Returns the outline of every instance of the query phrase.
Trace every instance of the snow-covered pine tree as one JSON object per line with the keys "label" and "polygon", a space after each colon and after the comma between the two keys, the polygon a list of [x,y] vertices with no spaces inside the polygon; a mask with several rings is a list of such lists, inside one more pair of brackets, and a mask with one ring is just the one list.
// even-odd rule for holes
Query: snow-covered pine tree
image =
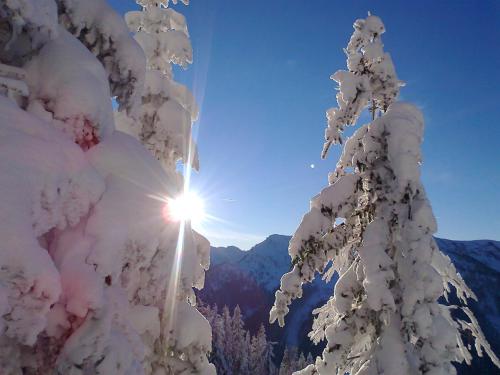
{"label": "snow-covered pine tree", "polygon": [[290,347],[285,347],[284,353],[280,367],[279,374],[291,374],[296,371],[300,370],[307,366],[307,364],[312,362],[312,358],[310,352],[307,360],[303,352],[299,353],[298,348],[292,346]]}
{"label": "snow-covered pine tree", "polygon": [[230,351],[231,356],[233,359],[233,364],[235,371],[235,373],[240,374],[242,373],[241,366],[241,362],[243,354],[246,350],[244,347],[245,343],[245,336],[244,323],[242,318],[241,309],[237,304],[233,311],[233,315],[231,323],[232,327],[233,346]]}
{"label": "snow-covered pine tree", "polygon": [[75,1],[33,0],[11,0],[0,5],[2,36],[0,62],[26,72],[17,76],[25,80],[29,95],[21,109],[8,98],[0,95],[1,148],[0,169],[2,195],[0,236],[3,247],[0,253],[0,372],[7,375],[60,373],[71,375],[94,374],[131,374],[215,373],[206,356],[211,346],[210,326],[194,307],[193,287],[201,288],[209,257],[209,243],[186,225],[181,236],[179,223],[165,222],[162,203],[152,199],[152,195],[171,197],[183,189],[178,174],[162,167],[139,142],[115,129],[110,96],[114,96],[130,116],[141,93],[146,61],[139,45],[131,38],[125,22],[102,0]]}
{"label": "snow-covered pine tree", "polygon": [[233,370],[236,358],[234,358],[233,353],[233,349],[235,344],[233,326],[233,318],[227,305],[225,305],[222,310],[222,316],[224,332],[224,350],[225,358],[230,369]]}
{"label": "snow-covered pine tree", "polygon": [[313,363],[314,359],[311,353],[309,353],[308,355],[307,353],[306,363]]}
{"label": "snow-covered pine tree", "polygon": [[267,341],[266,330],[263,324],[261,324],[258,331],[256,335],[252,337],[251,345],[250,350],[250,366],[252,374],[263,374],[267,375],[272,373],[274,370],[274,364],[272,363],[273,355],[273,350],[272,350],[274,343]]}
{"label": "snow-covered pine tree", "polygon": [[338,83],[340,88],[337,97],[338,107],[332,108],[327,111],[328,126],[325,132],[325,142],[321,157],[325,158],[330,146],[334,144],[342,143],[341,135],[345,126],[355,125],[361,113],[367,105],[371,104],[370,110],[374,119],[377,110],[386,111],[391,103],[395,100],[403,83],[398,80],[390,55],[384,52],[381,36],[385,31],[384,25],[377,16],[356,20],[353,33],[346,49],[348,71],[340,70],[334,73],[330,78]]}
{"label": "snow-covered pine tree", "polygon": [[[308,353],[305,364],[307,364],[305,365],[313,363],[314,360],[312,354],[310,353]],[[301,366],[301,369],[305,367],[304,365],[302,368]]]}
{"label": "snow-covered pine tree", "polygon": [[306,357],[303,355],[305,354],[301,352],[299,356],[295,365],[295,371],[298,370],[300,370],[306,367],[308,363],[307,361],[306,363]]}
{"label": "snow-covered pine tree", "polygon": [[212,345],[213,348],[210,356],[210,360],[216,368],[218,374],[229,374],[231,370],[229,366],[228,362],[226,358],[225,345],[225,327],[224,320],[220,314],[218,314],[218,310],[217,305],[214,305],[213,309],[216,313],[214,321],[212,325],[213,344]]}
{"label": "snow-covered pine tree", "polygon": [[274,375],[277,373],[273,361],[273,350],[275,343],[268,341],[264,326],[262,324],[255,336],[251,336],[250,332],[244,328],[243,315],[238,305],[234,308],[232,316],[227,306],[223,307],[222,314],[218,313],[216,304],[211,308],[201,305],[200,310],[212,325],[213,350],[210,356],[210,360],[215,366],[217,370],[217,374],[224,375],[248,375],[252,374],[267,375]]}
{"label": "snow-covered pine tree", "polygon": [[137,115],[137,121],[123,113],[118,114],[118,123],[120,128],[139,139],[165,167],[174,170],[178,161],[185,163],[198,169],[198,159],[197,148],[191,137],[191,128],[198,115],[198,108],[192,95],[187,88],[174,80],[172,64],[178,65],[185,68],[192,62],[192,49],[185,19],[183,15],[168,7],[170,0],[136,0],[142,7],[142,11],[133,11],[126,14],[127,23],[131,31],[135,32],[135,38],[144,50],[147,60],[146,83],[142,98],[142,104]]}
{"label": "snow-covered pine tree", "polygon": [[249,331],[245,331],[245,334],[243,344],[241,345],[241,349],[239,353],[240,357],[240,370],[239,374],[244,375],[252,375],[250,359],[251,359],[250,355],[251,345],[251,336]]}
{"label": "snow-covered pine tree", "polygon": [[291,365],[292,359],[290,356],[290,349],[287,347],[285,347],[281,363],[280,364],[279,371],[278,375],[284,375],[291,374],[292,372]]}
{"label": "snow-covered pine tree", "polygon": [[289,368],[290,374],[291,374],[296,371],[299,370],[297,366],[299,357],[299,352],[297,347],[295,346],[291,346],[289,349],[289,361],[290,363]]}
{"label": "snow-covered pine tree", "polygon": [[[196,146],[191,137],[191,126],[197,116],[198,110],[192,95],[186,87],[173,81],[172,63],[185,67],[192,62],[192,51],[185,19],[181,14],[168,7],[170,0],[137,0],[143,10],[126,13],[126,19],[129,29],[135,33],[135,39],[142,48],[146,57],[146,72],[144,89],[136,112],[122,111],[115,114],[118,128],[136,137],[160,162],[166,172],[177,180],[177,187],[168,193],[172,196],[179,195],[185,190],[183,177],[176,170],[176,162],[187,163],[187,169],[198,168],[198,159]],[[172,279],[162,279],[163,294],[155,294],[155,304],[162,304],[166,294],[173,293],[160,308],[162,335],[155,340],[147,339],[151,344],[153,362],[159,362],[151,368],[166,366],[172,372],[184,371],[187,362],[192,368],[188,371],[203,372],[215,370],[206,361],[207,353],[210,349],[210,343],[204,335],[196,336],[194,326],[206,332],[206,320],[196,311],[193,287],[202,288],[204,279],[204,271],[208,266],[208,241],[190,228],[190,223],[186,222],[177,230],[185,236],[179,243],[184,243],[183,256],[192,251],[195,259],[187,257],[192,264],[183,264],[181,268],[201,265],[193,279],[178,278],[182,283],[175,291],[169,290],[179,282]],[[175,254],[177,245],[171,244],[172,248],[159,250],[156,255],[157,261],[170,262],[169,251]],[[179,304],[178,312],[170,311],[169,303]],[[193,334],[187,342],[183,340],[185,331]],[[175,353],[161,365],[166,353]],[[137,297],[145,291],[143,287],[136,290]],[[140,258],[142,254],[134,252],[133,257]],[[170,333],[175,326],[175,334]]]}
{"label": "snow-covered pine tree", "polygon": [[[381,34],[386,30],[380,18],[370,15],[354,23],[354,31],[347,48],[348,71],[339,71],[331,77],[339,83],[338,107],[327,111],[328,125],[323,157],[332,143],[341,143],[341,134],[345,125],[354,125],[363,109],[370,105],[374,121],[360,127],[346,142],[335,172],[329,176],[329,186],[312,199],[310,211],[304,217],[290,243],[289,250],[294,268],[282,277],[281,286],[270,314],[271,323],[277,320],[282,327],[292,299],[302,296],[302,284],[313,279],[316,272],[323,273],[328,280],[336,271],[339,275],[333,295],[325,305],[315,310],[316,317],[310,337],[315,343],[326,338],[327,344],[322,356],[300,374],[343,374],[347,372],[353,375],[456,374],[452,361],[470,363],[471,354],[460,337],[465,331],[474,337],[478,355],[484,350],[498,367],[499,362],[486,341],[474,316],[466,306],[467,298],[475,296],[466,285],[447,256],[440,252],[432,236],[436,231],[436,222],[420,179],[421,145],[423,130],[423,116],[413,105],[395,102],[400,85],[389,55],[382,50]],[[446,307],[437,300],[449,292],[449,285],[453,285],[464,307]],[[459,309],[469,318],[452,318],[453,309]],[[378,111],[382,116],[375,118]]]}
{"label": "snow-covered pine tree", "polygon": [[[86,261],[94,237],[91,233],[85,240],[83,232],[106,187],[105,181],[93,164],[87,151],[113,132],[114,127],[107,74],[99,61],[58,22],[58,7],[53,0],[14,0],[1,3],[0,16],[3,31],[8,29],[0,50],[0,62],[11,67],[8,73],[23,72],[17,76],[28,89],[29,95],[20,109],[7,98],[0,96],[0,117],[2,145],[1,154],[4,162],[0,164],[2,200],[1,212],[11,214],[2,217],[0,237],[4,247],[0,253],[0,296],[1,301],[0,346],[0,372],[7,375],[60,373],[71,374],[103,371],[113,374],[118,367],[131,374],[139,373],[143,347],[127,316],[128,301],[124,298],[122,288],[111,286],[110,279],[96,271],[100,263]],[[122,21],[109,26],[119,36],[140,50],[128,33],[126,24]],[[119,17],[109,7],[101,9],[101,17]]]}
{"label": "snow-covered pine tree", "polygon": [[[278,371],[274,363],[275,357],[275,352],[274,354],[275,346],[277,343],[269,340],[266,334],[266,349],[265,353],[266,363],[266,370],[269,375],[275,375]],[[264,324],[263,326],[262,324],[260,330],[263,330],[264,335],[265,333]]]}

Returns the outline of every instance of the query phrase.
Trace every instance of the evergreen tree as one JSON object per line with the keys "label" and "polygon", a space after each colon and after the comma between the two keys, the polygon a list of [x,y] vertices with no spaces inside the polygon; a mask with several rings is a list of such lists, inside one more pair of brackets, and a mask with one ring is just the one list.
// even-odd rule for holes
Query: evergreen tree
{"label": "evergreen tree", "polygon": [[291,374],[306,367],[307,363],[312,363],[312,357],[310,353],[308,355],[307,360],[303,352],[299,352],[297,347],[285,347],[285,351],[280,368],[280,374],[285,373]]}
{"label": "evergreen tree", "polygon": [[240,359],[240,363],[239,374],[244,375],[251,375],[252,373],[250,369],[251,369],[250,356],[251,344],[251,336],[249,331],[245,331],[244,339],[243,343],[240,347],[241,349],[239,353]]}
{"label": "evergreen tree", "polygon": [[288,347],[285,347],[284,353],[282,359],[279,369],[279,375],[289,375],[293,372],[292,371],[291,365],[292,359],[290,356],[290,351]]}
{"label": "evergreen tree", "polygon": [[273,348],[275,343],[268,341],[264,327],[262,324],[257,334],[252,337],[249,331],[244,328],[243,315],[239,306],[236,306],[231,316],[228,306],[223,307],[222,314],[218,314],[216,305],[210,309],[204,306],[199,309],[212,324],[212,328],[213,350],[210,356],[210,360],[215,366],[219,375],[229,374],[240,375],[260,374],[265,375],[276,375],[276,369],[273,363]]}
{"label": "evergreen tree", "polygon": [[[314,359],[311,353],[308,353],[305,364],[307,365],[308,364],[312,364],[314,361]],[[303,368],[302,366],[301,368]]]}
{"label": "evergreen tree", "polygon": [[253,357],[252,361],[255,363],[254,368],[256,373],[260,373],[264,374],[269,375],[275,374],[277,369],[274,364],[274,346],[276,343],[268,340],[265,328],[263,324],[261,324],[259,330],[253,339],[251,352]]}
{"label": "evergreen tree", "polygon": [[[274,351],[274,347],[276,344],[276,342],[269,341],[266,337],[267,344],[266,342],[266,350],[265,354],[267,362],[267,372],[269,375],[273,375],[277,373],[277,369],[274,363],[275,356]],[[260,326],[263,328],[263,325]]]}
{"label": "evergreen tree", "polygon": [[396,98],[403,83],[398,80],[390,55],[384,52],[380,36],[385,32],[385,28],[379,17],[370,16],[365,19],[358,19],[354,24],[354,31],[346,49],[348,71],[340,70],[330,77],[339,84],[340,89],[337,97],[338,107],[329,109],[327,113],[328,126],[325,132],[325,142],[322,154],[323,159],[332,144],[342,143],[341,134],[345,126],[354,126],[364,108],[371,102],[372,119],[377,110],[386,111],[389,106]]}
{"label": "evergreen tree", "polygon": [[222,315],[224,334],[224,352],[226,360],[228,364],[228,368],[231,369],[231,374],[234,367],[235,359],[232,354],[234,345],[234,339],[233,322],[233,318],[227,305],[225,305],[222,311]]}
{"label": "evergreen tree", "polygon": [[[12,217],[4,218],[0,229],[1,243],[12,244],[0,253],[0,366],[2,374],[126,374],[215,373],[206,356],[211,347],[211,328],[196,308],[193,288],[201,288],[209,260],[209,243],[186,223],[166,222],[162,215],[163,204],[151,198],[151,194],[173,197],[183,189],[182,177],[171,168],[164,168],[134,139],[116,130],[110,95],[120,104],[118,118],[133,118],[143,114],[146,59],[142,48],[131,36],[124,20],[103,0],[10,0],[0,5],[0,81],[10,83],[6,90],[0,89],[1,142],[10,147],[2,147],[0,169],[2,189],[1,212],[17,212]],[[191,100],[185,89],[173,84],[175,94],[188,98],[167,112],[171,119],[189,119],[188,125],[175,127],[179,132],[163,150],[165,155],[179,155],[179,143],[192,143],[186,128],[192,125],[184,104]],[[147,15],[160,16],[165,11],[178,21],[181,17],[146,0],[143,4],[151,10]],[[177,21],[164,18],[164,22],[179,25]],[[14,88],[21,94],[9,95]]]}
{"label": "evergreen tree", "polygon": [[306,358],[302,352],[301,352],[294,366],[294,371],[300,370],[306,367],[308,362],[307,363]]}
{"label": "evergreen tree", "polygon": [[354,25],[355,30],[346,50],[349,71],[339,71],[331,77],[339,83],[338,107],[327,111],[328,125],[323,156],[332,143],[341,143],[341,134],[345,125],[354,125],[362,110],[371,104],[373,123],[359,127],[346,142],[335,172],[329,176],[329,186],[312,199],[310,212],[305,215],[290,243],[289,251],[293,261],[293,269],[283,276],[270,317],[271,322],[278,320],[281,327],[292,300],[302,296],[302,283],[312,281],[316,271],[321,273],[332,263],[327,279],[336,271],[339,275],[333,295],[325,305],[315,310],[316,316],[310,338],[315,342],[326,338],[327,344],[320,359],[303,370],[301,374],[349,374],[363,375],[383,373],[387,375],[416,374],[456,374],[453,362],[470,362],[471,354],[462,342],[461,333],[468,332],[474,337],[479,356],[484,349],[496,365],[500,364],[485,339],[471,311],[466,307],[460,308],[469,319],[452,318],[451,309],[439,303],[438,299],[453,285],[464,306],[473,294],[456,271],[449,258],[440,252],[432,236],[436,231],[436,222],[420,179],[421,145],[423,130],[423,116],[413,105],[395,102],[400,86],[390,56],[384,52],[380,36],[386,29],[378,17],[369,15],[366,19],[357,20]]}
{"label": "evergreen tree", "polygon": [[198,169],[198,158],[196,146],[191,137],[191,128],[198,115],[198,108],[192,95],[186,87],[176,82],[173,77],[172,63],[186,68],[192,61],[192,49],[185,19],[183,15],[168,7],[170,0],[138,0],[137,2],[143,7],[142,11],[134,11],[126,13],[126,19],[130,29],[136,33],[135,38],[143,49],[147,59],[147,68],[144,91],[142,97],[142,103],[136,116],[128,116],[123,113],[118,113],[118,124],[121,129],[138,138],[167,169],[174,170],[178,161]]}
{"label": "evergreen tree", "polygon": [[289,348],[289,368],[290,374],[291,374],[297,370],[299,370],[298,366],[299,356],[299,352],[297,347],[293,346]]}
{"label": "evergreen tree", "polygon": [[243,354],[246,350],[244,347],[245,342],[245,338],[244,323],[242,317],[241,310],[238,304],[233,311],[232,323],[231,331],[232,329],[233,344],[230,350],[230,355],[233,360],[233,365],[236,373],[241,375],[241,361]]}
{"label": "evergreen tree", "polygon": [[[186,87],[174,81],[172,71],[172,63],[186,68],[192,61],[192,50],[185,19],[181,14],[170,8],[168,0],[137,0],[143,10],[126,13],[126,21],[129,29],[135,33],[135,38],[146,56],[146,71],[144,88],[137,111],[124,111],[116,113],[115,117],[119,128],[136,137],[161,163],[166,172],[176,179],[177,187],[168,193],[173,196],[180,195],[186,188],[183,176],[176,172],[176,162],[186,163],[185,169],[189,175],[191,166],[198,167],[197,151],[191,136],[191,126],[197,116],[198,110],[192,95]],[[165,367],[170,372],[195,372],[212,371],[212,366],[205,360],[211,348],[203,336],[193,336],[189,344],[181,339],[185,332],[191,332],[192,327],[201,326],[206,327],[206,321],[196,309],[192,287],[203,287],[204,271],[208,266],[207,253],[197,251],[209,243],[204,238],[191,229],[189,221],[178,226],[179,236],[184,236],[182,250],[185,257],[191,251],[197,254],[199,267],[191,285],[182,275],[175,276],[183,282],[177,288],[177,281],[162,278],[163,285],[156,288],[161,292],[153,302],[159,305],[161,320],[161,335],[153,340],[147,332],[144,340],[153,344],[147,358],[153,372]],[[167,258],[167,252],[158,252],[156,261],[158,265],[165,263],[165,269],[169,269],[168,263],[176,260]],[[178,242],[170,250],[175,253]],[[140,254],[132,253],[131,257],[140,257]],[[225,338],[232,337],[226,333]],[[169,303],[175,307],[170,309]]]}
{"label": "evergreen tree", "polygon": [[231,369],[227,359],[226,360],[225,331],[225,325],[222,316],[217,313],[217,309],[215,308],[216,313],[212,327],[213,336],[213,349],[210,357],[210,361],[214,364],[219,375],[228,374],[232,374]]}
{"label": "evergreen tree", "polygon": [[[112,136],[114,129],[109,84],[126,70],[130,89],[140,91],[145,71],[144,58],[139,46],[130,36],[123,19],[102,0],[65,4],[49,0],[14,0],[1,3],[0,10],[0,80],[7,90],[0,89],[0,119],[2,144],[9,144],[12,148],[2,147],[2,160],[12,160],[0,166],[3,197],[1,211],[19,213],[2,221],[1,243],[10,244],[0,256],[0,366],[2,374],[96,373],[104,371],[110,374],[121,372],[140,374],[144,347],[128,314],[130,304],[119,281],[120,261],[112,265],[89,254],[97,248],[96,243],[109,228],[105,225],[92,231],[90,223],[96,219],[95,209],[112,216],[112,212],[101,205],[108,186],[94,164],[104,161],[96,152],[95,146]],[[69,15],[82,18],[81,8],[86,8],[86,31],[112,45],[120,39],[120,51],[109,55],[107,60],[116,62],[121,58],[120,73],[107,71],[85,43],[71,34],[76,31],[62,20]],[[134,100],[117,88],[112,93],[118,96],[123,108],[132,108]],[[109,246],[105,251],[116,259],[121,259],[120,248]],[[31,208],[23,213],[23,203],[28,201]],[[132,143],[130,149],[141,149],[140,144]],[[13,89],[17,92],[17,98],[8,93]],[[22,159],[15,152],[24,150]],[[19,172],[14,175],[8,171],[12,168]],[[119,143],[115,149],[124,151]],[[121,242],[122,234],[114,237]],[[18,106],[8,99],[16,99]],[[8,186],[17,186],[9,191]]]}

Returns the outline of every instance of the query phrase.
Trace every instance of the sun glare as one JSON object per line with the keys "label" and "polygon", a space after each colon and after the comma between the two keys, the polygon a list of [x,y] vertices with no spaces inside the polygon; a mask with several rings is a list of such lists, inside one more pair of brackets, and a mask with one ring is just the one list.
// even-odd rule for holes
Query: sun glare
{"label": "sun glare", "polygon": [[194,224],[198,224],[205,218],[204,204],[202,199],[196,194],[192,192],[188,192],[174,199],[168,199],[168,200],[164,208],[165,219],[179,222],[184,221],[189,221]]}

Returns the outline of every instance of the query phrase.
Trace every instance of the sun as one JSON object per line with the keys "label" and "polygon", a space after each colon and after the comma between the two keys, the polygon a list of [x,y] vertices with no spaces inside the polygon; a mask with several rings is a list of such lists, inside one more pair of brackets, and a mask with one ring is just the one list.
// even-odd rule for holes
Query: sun
{"label": "sun", "polygon": [[204,203],[200,196],[193,192],[189,191],[177,197],[168,199],[164,207],[163,211],[165,218],[170,221],[181,222],[189,221],[193,224],[199,224],[204,220],[205,216]]}

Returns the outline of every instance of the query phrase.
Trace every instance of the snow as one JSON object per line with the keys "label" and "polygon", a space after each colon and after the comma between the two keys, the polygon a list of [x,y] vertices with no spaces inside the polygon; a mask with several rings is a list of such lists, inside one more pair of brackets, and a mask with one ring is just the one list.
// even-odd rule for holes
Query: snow
{"label": "snow", "polygon": [[28,96],[29,91],[27,85],[22,81],[4,77],[0,77],[0,91],[2,91],[8,93],[9,90],[11,90],[17,95],[24,96]]}
{"label": "snow", "polygon": [[[90,361],[94,353],[113,348],[116,361],[127,368],[137,368],[141,355],[123,357],[122,351],[129,351],[132,345],[140,351],[142,344],[136,332],[153,331],[157,336],[159,321],[145,328],[137,325],[138,317],[129,319],[126,313],[129,301],[139,301],[138,309],[158,300],[162,292],[157,285],[168,285],[175,254],[166,249],[176,249],[178,225],[166,225],[160,213],[164,204],[151,196],[173,196],[179,190],[179,177],[167,174],[151,155],[135,139],[116,131],[86,153],[51,124],[21,110],[8,99],[0,98],[0,120],[3,126],[0,132],[2,139],[0,170],[2,174],[2,220],[1,235],[6,245],[0,261],[5,266],[2,275],[3,284],[0,297],[9,302],[2,322],[7,327],[6,336],[32,346],[38,335],[46,329],[47,334],[59,337],[73,325],[67,320],[71,315],[85,320],[65,345],[59,369],[70,371],[71,363]],[[194,285],[202,286],[198,280],[208,265],[206,255],[208,244],[196,236],[197,244],[188,240],[184,249],[180,278],[181,288],[186,292]],[[197,314],[198,328],[206,327],[189,337],[185,328],[178,333],[184,348],[195,339],[205,339],[202,343],[209,350],[210,328],[203,326],[205,320]],[[189,316],[189,305],[184,308],[179,327]],[[99,323],[86,323],[88,315],[94,315]],[[106,278],[121,286],[106,288]],[[112,365],[104,360],[102,369],[110,369]],[[166,252],[161,258],[158,252],[159,248]],[[122,268],[129,262],[135,266]],[[152,316],[148,311],[141,318]],[[125,334],[126,340],[118,338]]]}
{"label": "snow", "polygon": [[153,306],[146,306],[140,305],[131,307],[129,313],[129,318],[133,326],[138,333],[142,335],[147,332],[153,335],[160,330],[160,322],[159,320],[160,312],[158,308]]}
{"label": "snow", "polygon": [[[19,110],[12,102],[0,97],[0,120],[3,125],[0,134],[3,140],[1,149],[2,157],[1,168],[3,201],[1,235],[6,246],[1,263],[8,266],[3,272],[6,279],[12,280],[9,288],[9,303],[14,312],[12,320],[5,322],[8,328],[8,335],[32,344],[45,324],[45,314],[50,306],[58,299],[61,289],[58,273],[48,254],[46,249],[41,248],[38,238],[53,228],[63,229],[78,222],[98,199],[104,188],[104,183],[90,166],[77,146],[52,128],[49,124]],[[19,274],[18,280],[9,278],[14,274]],[[28,300],[32,301],[32,307],[28,309]],[[27,324],[26,320],[31,320],[33,325]]]}
{"label": "snow", "polygon": [[55,1],[51,0],[39,0],[35,1],[29,0],[8,0],[3,5],[3,9],[7,14],[11,21],[13,28],[13,33],[12,37],[6,46],[7,54],[18,55],[15,57],[26,57],[25,55],[29,54],[29,50],[25,50],[22,41],[26,35],[29,35],[29,40],[30,48],[38,49],[44,43],[57,35],[58,30],[57,19],[57,7]]}
{"label": "snow", "polygon": [[[0,254],[0,368],[8,374],[32,373],[97,374],[152,374],[161,371],[213,374],[206,355],[211,349],[210,325],[196,309],[193,288],[203,288],[205,271],[209,265],[209,242],[186,224],[165,220],[162,213],[165,200],[179,195],[183,188],[183,177],[174,170],[164,168],[142,144],[132,137],[115,129],[111,97],[116,95],[124,114],[132,118],[142,99],[146,63],[143,51],[130,35],[125,23],[103,0],[78,1],[64,0],[59,2],[59,26],[55,2],[10,0],[5,6],[9,20],[16,24],[15,37],[30,42],[12,44],[12,49],[0,51],[2,77],[10,86],[0,97],[0,192],[4,198],[0,203],[0,234],[4,248]],[[168,114],[181,114],[171,120],[192,122],[191,111],[196,112],[193,96],[183,87],[170,81],[159,89],[179,99]],[[170,137],[184,141],[187,133],[176,123]],[[11,100],[4,96],[17,87],[26,100]]]}
{"label": "snow", "polygon": [[[56,119],[55,123],[72,139],[88,148],[92,147],[92,130],[99,139],[113,132],[114,128],[112,109],[110,105],[110,94],[107,82],[107,76],[102,66],[86,48],[61,27],[57,38],[45,44],[37,56],[26,65],[27,79],[31,94],[30,101],[32,102],[30,110],[36,111],[39,107],[38,103]],[[90,131],[86,129],[86,125],[91,127]]]}
{"label": "snow", "polygon": [[135,38],[143,49],[147,58],[148,69],[146,75],[142,103],[136,119],[122,113],[117,114],[116,120],[119,128],[140,140],[167,169],[174,169],[177,162],[191,165],[197,170],[199,166],[197,148],[191,136],[191,126],[198,116],[198,109],[193,96],[186,87],[173,80],[172,63],[186,68],[192,61],[192,50],[185,18],[179,13],[170,8],[162,7],[156,3],[145,2],[143,10],[128,12],[126,16],[127,23],[131,31],[135,32]]}
{"label": "snow", "polygon": [[339,84],[339,91],[336,96],[338,107],[329,109],[326,114],[328,126],[325,132],[325,143],[323,148],[322,157],[326,157],[330,145],[342,143],[342,133],[345,126],[351,126],[356,123],[363,109],[371,102],[371,110],[374,115],[377,110],[386,111],[390,104],[394,102],[398,95],[399,89],[403,84],[398,78],[390,55],[384,52],[380,36],[385,32],[385,28],[380,18],[376,16],[370,15],[365,19],[357,19],[353,26],[355,30],[352,35],[346,50],[348,71],[339,70],[330,77]]}
{"label": "snow", "polygon": [[[142,25],[146,25],[145,32],[141,31],[137,32],[135,38],[143,48],[147,56],[156,56],[148,61],[157,70],[168,72],[171,76],[171,71],[170,62],[185,67],[192,62],[192,51],[186,21],[183,15],[170,8],[161,8],[153,6],[147,8],[146,12],[133,11],[127,13],[126,18],[127,23],[130,29],[135,32]],[[159,28],[163,28],[161,38],[151,33],[151,31]]]}
{"label": "snow", "polygon": [[146,61],[143,50],[130,36],[126,23],[108,4],[105,0],[88,0],[84,1],[74,0],[60,0],[60,7],[65,10],[60,16],[60,21],[64,27],[80,40],[100,61],[107,72],[112,95],[116,97],[120,110],[124,109],[128,114],[133,115],[139,106],[144,82]]}

